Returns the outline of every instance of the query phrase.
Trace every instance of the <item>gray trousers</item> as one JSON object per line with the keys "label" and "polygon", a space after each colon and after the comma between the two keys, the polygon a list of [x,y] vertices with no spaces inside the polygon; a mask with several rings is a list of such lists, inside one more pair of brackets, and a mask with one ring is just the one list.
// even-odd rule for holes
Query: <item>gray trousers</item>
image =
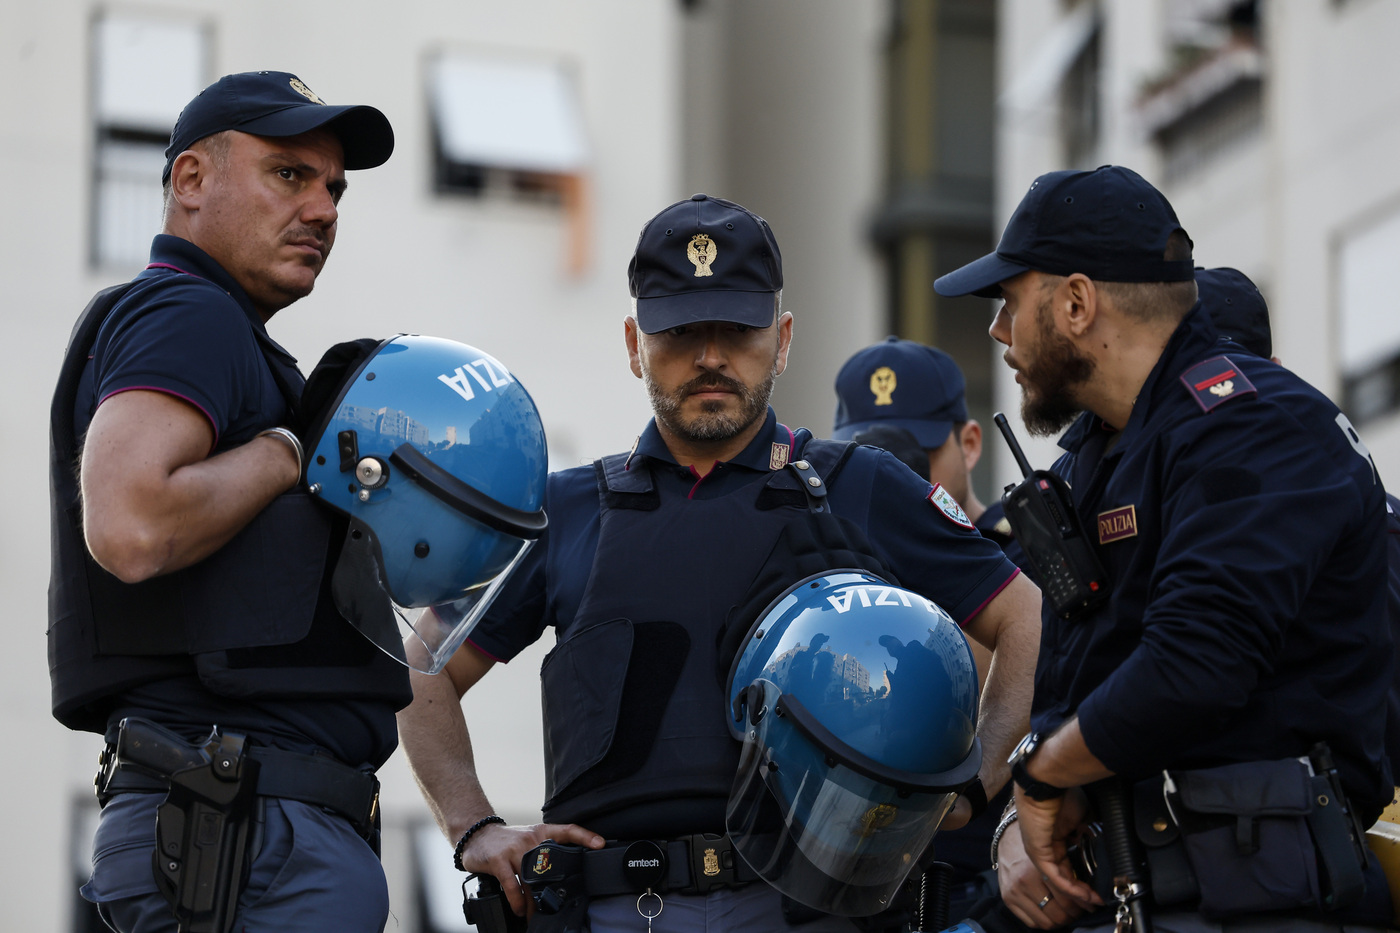
{"label": "gray trousers", "polygon": [[[704,895],[663,895],[661,912],[651,922],[651,933],[830,933],[855,933],[856,928],[848,919],[825,917],[795,926],[789,926],[782,915],[780,893],[760,882],[735,890],[719,889]],[[638,911],[638,897],[631,895],[594,899],[589,905],[589,917],[592,933],[645,933],[648,929],[647,919]],[[655,898],[648,898],[641,904],[649,913],[656,913]]]}
{"label": "gray trousers", "polygon": [[[335,931],[339,933],[378,933],[384,929],[389,907],[386,880],[377,856],[346,820],[297,801],[263,798],[265,831],[262,847],[254,858],[237,910],[236,931]],[[156,890],[150,858],[155,846],[155,817],[164,794],[127,793],[118,795],[104,808],[94,843],[93,873],[80,893],[95,904],[106,924],[120,933],[174,933],[177,926],[166,901]]]}

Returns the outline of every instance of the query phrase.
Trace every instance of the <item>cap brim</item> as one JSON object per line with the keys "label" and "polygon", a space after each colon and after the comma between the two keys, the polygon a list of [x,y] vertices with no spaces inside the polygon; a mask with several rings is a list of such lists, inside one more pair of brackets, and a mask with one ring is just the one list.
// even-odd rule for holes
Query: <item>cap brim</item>
{"label": "cap brim", "polygon": [[937,279],[934,284],[935,293],[945,297],[957,297],[969,295],[990,298],[1000,298],[999,283],[1028,270],[1028,266],[1005,259],[996,252],[992,252]]}
{"label": "cap brim", "polygon": [[703,289],[674,295],[637,299],[637,320],[639,329],[645,334],[653,334],[679,326],[711,321],[743,324],[762,329],[773,324],[775,319],[775,293],[770,291],[736,291],[717,289]]}
{"label": "cap brim", "polygon": [[833,429],[832,437],[837,440],[852,440],[854,436],[874,427],[881,426],[899,428],[910,432],[920,446],[926,450],[936,449],[945,444],[953,429],[953,422],[910,419],[889,418],[853,422]]}
{"label": "cap brim", "polygon": [[386,116],[374,107],[363,105],[319,106],[294,106],[249,121],[236,127],[237,131],[268,137],[286,137],[299,135],[320,128],[326,128],[335,134],[343,145],[345,170],[358,170],[376,167],[387,161],[394,149],[394,133]]}

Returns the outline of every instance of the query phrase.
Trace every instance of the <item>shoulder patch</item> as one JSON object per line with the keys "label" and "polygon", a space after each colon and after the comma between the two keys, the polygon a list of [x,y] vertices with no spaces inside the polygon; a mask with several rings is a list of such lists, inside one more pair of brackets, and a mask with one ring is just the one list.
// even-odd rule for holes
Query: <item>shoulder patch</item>
{"label": "shoulder patch", "polygon": [[1181,374],[1180,380],[1205,412],[1209,412],[1227,400],[1248,395],[1257,395],[1257,390],[1228,356],[1218,356],[1196,364]]}
{"label": "shoulder patch", "polygon": [[929,502],[953,523],[970,530],[974,529],[975,527],[959,504],[940,484],[934,484],[927,497]]}

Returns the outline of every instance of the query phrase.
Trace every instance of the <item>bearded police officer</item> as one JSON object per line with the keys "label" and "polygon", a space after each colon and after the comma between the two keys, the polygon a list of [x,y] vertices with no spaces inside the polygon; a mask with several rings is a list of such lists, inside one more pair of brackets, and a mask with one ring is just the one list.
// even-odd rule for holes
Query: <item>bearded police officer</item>
{"label": "bearded police officer", "polygon": [[[327,106],[303,81],[285,72],[226,75],[190,102],[178,118],[165,156],[165,230],[153,242],[150,265],[130,283],[100,293],[75,329],[55,395],[52,466],[54,553],[49,638],[55,716],[68,727],[105,733],[110,743],[98,781],[103,807],[86,896],[119,931],[164,930],[202,928],[381,930],[387,914],[387,889],[376,854],[377,768],[396,746],[394,712],[410,699],[406,670],[353,631],[326,596],[333,539],[329,520],[301,489],[302,445],[290,426],[303,383],[293,358],[270,338],[264,326],[275,313],[310,292],[335,241],[346,170],[375,167],[390,157],[394,135],[384,114],[367,106]],[[158,809],[163,839],[153,872]]]}
{"label": "bearded police officer", "polygon": [[[1019,830],[1034,869],[1002,893],[1017,916],[1034,927],[1059,926],[1117,892],[1125,919],[1147,915],[1157,931],[1222,930],[1221,923],[1272,929],[1331,929],[1389,922],[1391,902],[1375,860],[1367,858],[1356,827],[1373,821],[1392,793],[1380,715],[1392,670],[1385,602],[1385,496],[1372,458],[1346,418],[1327,398],[1280,366],[1226,343],[1197,300],[1189,239],[1163,195],[1127,168],[1107,166],[1091,172],[1053,172],[1036,179],[1009,222],[997,251],[938,280],[938,293],[1003,298],[991,330],[1023,390],[1022,416],[1033,433],[1048,435],[1072,423],[1054,471],[1071,485],[1078,522],[1110,581],[1107,597],[1059,617],[1047,607],[1032,729],[1012,762]],[[1086,785],[1114,839],[1112,865],[1098,865],[1096,894],[1066,851],[1086,820]],[[1110,929],[1114,916],[1095,911],[1075,922]]]}
{"label": "bearded police officer", "polygon": [[[830,546],[823,569],[865,560],[942,607],[967,633],[995,650],[998,662],[985,694],[979,725],[986,754],[980,778],[994,792],[1002,783],[1000,751],[1028,708],[1029,679],[1038,640],[1037,591],[974,528],[957,503],[881,451],[821,441],[778,422],[768,403],[773,381],[786,368],[794,318],[780,309],[782,274],[779,250],[767,222],[736,204],[700,194],[665,209],[644,226],[628,273],[636,311],[624,324],[631,369],[646,387],[655,414],[630,451],[550,476],[546,496],[550,528],[447,670],[448,678],[414,678],[414,703],[400,715],[401,735],[412,766],[464,868],[499,878],[514,912],[526,913],[526,893],[516,878],[523,854],[547,839],[590,848],[583,863],[588,898],[543,920],[553,929],[638,929],[640,895],[649,887],[663,898],[670,929],[784,928],[781,897],[728,848],[725,806],[738,769],[740,743],[729,733],[726,674],[750,626],[767,606]],[[542,825],[501,826],[477,780],[459,698],[498,662],[508,661],[552,626],[558,643],[542,671],[548,775]],[[633,844],[643,841],[673,855],[665,880],[628,887],[599,880]],[[823,496],[838,519],[837,540],[815,542],[793,532],[794,522],[808,514],[809,490]],[[966,821],[978,792],[968,791],[952,819]],[[808,929],[850,929],[848,920],[814,919]],[[532,857],[529,870],[548,870],[560,853]]]}

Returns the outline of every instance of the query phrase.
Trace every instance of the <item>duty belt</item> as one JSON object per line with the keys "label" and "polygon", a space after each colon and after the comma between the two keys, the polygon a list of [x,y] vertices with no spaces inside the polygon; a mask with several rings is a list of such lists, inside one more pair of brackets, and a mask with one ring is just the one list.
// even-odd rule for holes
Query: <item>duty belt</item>
{"label": "duty belt", "polygon": [[[246,755],[259,763],[256,795],[289,799],[331,810],[349,820],[362,837],[369,838],[377,826],[378,814],[379,782],[372,771],[357,769],[329,757],[296,753],[265,746],[248,746]],[[104,805],[118,792],[168,792],[170,783],[141,773],[119,761],[113,744],[108,743],[101,754],[94,783],[99,802]]]}
{"label": "duty belt", "polygon": [[576,857],[583,876],[583,888],[591,898],[637,893],[650,889],[659,893],[704,894],[715,888],[737,888],[759,880],[759,875],[737,856],[728,835],[696,834],[669,840],[645,840],[629,843],[613,842],[603,849],[593,850],[547,842],[528,853],[522,861],[522,877],[539,894],[538,882],[550,883],[559,877],[557,870],[550,870],[562,862],[573,862]]}

